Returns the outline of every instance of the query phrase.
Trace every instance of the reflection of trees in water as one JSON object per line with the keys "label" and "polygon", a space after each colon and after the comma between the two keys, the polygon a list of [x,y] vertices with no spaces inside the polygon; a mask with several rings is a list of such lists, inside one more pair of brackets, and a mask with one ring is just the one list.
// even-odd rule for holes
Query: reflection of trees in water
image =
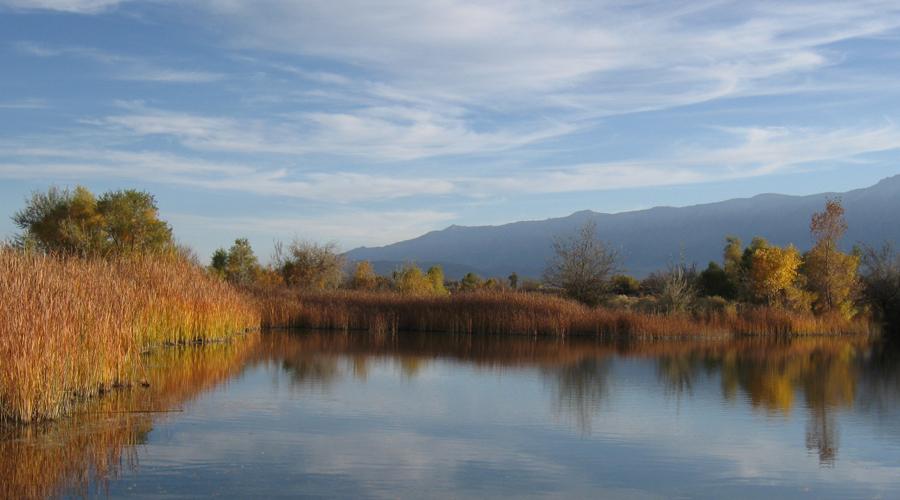
{"label": "reflection of trees in water", "polygon": [[545,380],[550,382],[554,397],[556,410],[572,417],[580,431],[585,434],[591,434],[593,417],[600,407],[602,401],[608,393],[608,376],[610,369],[610,358],[589,357],[574,363],[553,367],[542,368],[541,373]]}
{"label": "reflection of trees in water", "polygon": [[[660,342],[599,339],[557,339],[518,337],[406,333],[391,335],[315,332],[286,336],[278,342],[288,342],[273,353],[294,359],[295,378],[324,383],[349,372],[361,380],[366,377],[373,362],[391,362],[404,377],[414,377],[433,360],[444,359],[461,360],[476,366],[499,370],[523,367],[537,367],[551,389],[555,410],[571,417],[581,432],[590,433],[594,417],[607,395],[611,358],[615,357],[656,359],[657,375],[666,390],[678,395],[692,393],[700,376],[719,377],[723,399],[733,401],[744,397],[752,407],[774,414],[790,414],[797,405],[796,398],[800,394],[807,417],[806,443],[825,465],[834,461],[838,447],[838,430],[835,411],[852,406],[856,399],[861,373],[870,373],[871,385],[885,377],[885,366],[896,367],[897,361],[885,357],[868,359],[870,342],[864,339],[814,337],[789,339],[746,338],[722,341],[685,340]],[[896,375],[893,386],[880,381],[880,395],[873,399],[886,401],[900,394],[900,375]],[[868,367],[877,360],[882,368]],[[893,401],[886,406],[897,408]]]}
{"label": "reflection of trees in water", "polygon": [[719,371],[723,398],[734,401],[740,393],[745,396],[752,407],[771,413],[789,414],[793,410],[795,394],[802,393],[807,411],[806,442],[808,449],[817,452],[822,463],[829,464],[834,462],[838,445],[838,431],[835,414],[838,409],[852,407],[855,399],[864,344],[843,339],[821,339],[811,339],[758,341],[732,344],[659,357],[659,371],[669,389],[688,392],[696,375],[712,370]]}

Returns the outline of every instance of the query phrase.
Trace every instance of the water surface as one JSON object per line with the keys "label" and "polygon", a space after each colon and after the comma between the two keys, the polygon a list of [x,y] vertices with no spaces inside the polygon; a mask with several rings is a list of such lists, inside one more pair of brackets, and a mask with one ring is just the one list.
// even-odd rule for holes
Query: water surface
{"label": "water surface", "polygon": [[834,339],[633,342],[434,334],[373,335],[360,333],[269,332],[224,345],[161,350],[147,358],[150,387],[117,392],[91,404],[75,417],[45,426],[0,431],[0,493],[10,496],[83,495],[182,498],[213,495],[236,498],[318,496],[364,498],[429,497],[778,498],[898,498],[900,487],[900,354],[868,340]]}

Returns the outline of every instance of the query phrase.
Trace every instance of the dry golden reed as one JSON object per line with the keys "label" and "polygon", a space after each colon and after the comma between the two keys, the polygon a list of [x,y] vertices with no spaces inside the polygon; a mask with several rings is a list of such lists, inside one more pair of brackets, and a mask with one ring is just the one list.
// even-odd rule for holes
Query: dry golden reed
{"label": "dry golden reed", "polygon": [[70,417],[52,423],[22,426],[0,426],[0,498],[47,498],[61,496],[77,496],[100,495],[105,483],[138,464],[137,448],[160,419],[166,418],[166,410],[178,410],[203,393],[232,379],[258,356],[259,335],[243,336],[234,342],[222,342],[199,346],[185,346],[156,350],[144,360],[148,387],[137,386],[109,393],[102,398],[94,398],[81,405]]}
{"label": "dry golden reed", "polygon": [[706,312],[702,314],[686,313],[652,313],[631,311],[624,309],[590,308],[566,299],[542,294],[499,292],[466,293],[449,296],[406,296],[392,293],[346,292],[307,294],[278,290],[259,295],[263,327],[289,327],[386,332],[419,331],[465,333],[552,335],[621,335],[653,337],[704,335],[843,334],[873,334],[871,323],[867,319],[847,320],[838,316],[818,316],[762,307],[744,307],[737,311]]}
{"label": "dry golden reed", "polygon": [[177,343],[222,338],[259,325],[259,318],[253,302],[224,282],[207,276],[202,269],[175,256],[144,256],[110,261],[55,257],[4,249],[0,253],[0,420],[24,422],[58,417],[69,412],[75,402],[116,385],[133,383],[143,378],[141,355],[149,346],[169,342]]}

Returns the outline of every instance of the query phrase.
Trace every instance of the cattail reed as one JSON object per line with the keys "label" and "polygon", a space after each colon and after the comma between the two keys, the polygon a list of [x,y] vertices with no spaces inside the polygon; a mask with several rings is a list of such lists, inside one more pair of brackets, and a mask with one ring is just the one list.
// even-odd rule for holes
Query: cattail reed
{"label": "cattail reed", "polygon": [[867,319],[849,320],[836,315],[824,316],[786,311],[775,308],[748,306],[730,310],[698,312],[657,313],[615,308],[591,308],[563,298],[541,294],[498,292],[485,292],[458,294],[450,296],[408,296],[391,293],[359,292],[302,293],[279,290],[261,295],[259,299],[263,326],[348,330],[365,330],[377,332],[428,331],[434,332],[547,335],[621,335],[651,337],[680,336],[768,335],[781,334],[873,334],[871,324]]}
{"label": "cattail reed", "polygon": [[258,314],[252,301],[224,282],[207,276],[202,269],[175,256],[139,256],[108,261],[55,257],[5,249],[0,252],[0,420],[24,422],[55,418],[70,412],[74,403],[113,386],[134,383],[142,378],[141,353],[151,346],[163,343],[180,343],[225,337],[259,325]]}

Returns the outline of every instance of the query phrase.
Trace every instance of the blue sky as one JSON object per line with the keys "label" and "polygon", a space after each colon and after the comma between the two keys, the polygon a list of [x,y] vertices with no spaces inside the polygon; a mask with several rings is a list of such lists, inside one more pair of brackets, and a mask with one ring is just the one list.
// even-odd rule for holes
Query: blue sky
{"label": "blue sky", "polygon": [[582,209],[616,212],[665,205],[686,205],[766,192],[801,194],[859,188],[899,173],[900,125],[900,2],[875,0],[802,2],[506,0],[360,1],[201,0],[0,0],[0,237],[15,232],[9,216],[34,189],[82,184],[97,192],[131,186],[153,192],[178,238],[204,255],[245,235],[265,258],[275,239],[301,238],[337,242],[342,248],[389,243],[453,224],[491,224],[564,215]]}

